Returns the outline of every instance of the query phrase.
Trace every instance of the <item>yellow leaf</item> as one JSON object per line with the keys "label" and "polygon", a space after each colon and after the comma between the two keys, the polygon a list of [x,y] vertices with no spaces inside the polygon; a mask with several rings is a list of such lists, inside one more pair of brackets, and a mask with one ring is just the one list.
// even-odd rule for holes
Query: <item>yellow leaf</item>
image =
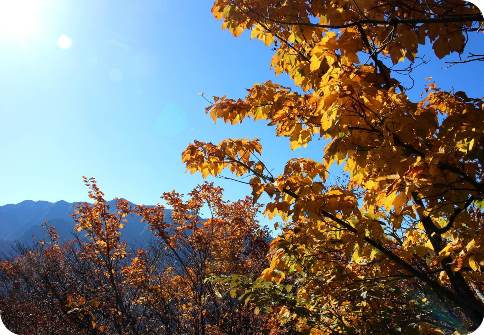
{"label": "yellow leaf", "polygon": [[270,46],[273,42],[274,40],[274,36],[272,34],[266,33],[265,32],[263,39],[262,39],[266,46]]}
{"label": "yellow leaf", "polygon": [[260,277],[261,278],[266,281],[270,281],[272,277],[272,269],[268,268],[267,268],[263,270]]}
{"label": "yellow leaf", "polygon": [[474,138],[470,140],[469,143],[469,147],[468,151],[471,151],[474,146],[475,139]]}
{"label": "yellow leaf", "polygon": [[380,193],[377,198],[378,199],[378,203],[384,207],[388,210],[390,210],[392,207],[395,199],[397,195],[395,192],[391,193],[392,194],[387,195],[383,193]]}
{"label": "yellow leaf", "polygon": [[475,239],[473,239],[466,245],[466,249],[468,252],[475,248],[476,244],[476,243]]}
{"label": "yellow leaf", "polygon": [[237,296],[237,290],[235,289],[231,289],[229,293],[231,298],[236,298]]}
{"label": "yellow leaf", "polygon": [[316,56],[312,56],[311,58],[310,67],[310,71],[313,72],[319,69],[321,64],[321,60],[320,58]]}
{"label": "yellow leaf", "polygon": [[473,271],[478,271],[480,268],[479,264],[476,261],[474,255],[471,255],[468,260],[469,264],[469,265]]}
{"label": "yellow leaf", "polygon": [[230,30],[235,37],[237,37],[241,35],[244,30],[244,28],[239,26],[238,26],[234,28],[231,28]]}
{"label": "yellow leaf", "polygon": [[400,213],[402,209],[407,202],[407,198],[405,194],[406,193],[401,192],[393,199],[393,203],[392,203],[397,213]]}
{"label": "yellow leaf", "polygon": [[420,257],[425,257],[430,254],[431,254],[432,250],[429,248],[423,245],[417,245],[415,248],[415,253]]}
{"label": "yellow leaf", "polygon": [[356,244],[354,251],[352,255],[352,261],[358,264],[362,261],[362,258],[359,253],[359,249],[357,245]]}

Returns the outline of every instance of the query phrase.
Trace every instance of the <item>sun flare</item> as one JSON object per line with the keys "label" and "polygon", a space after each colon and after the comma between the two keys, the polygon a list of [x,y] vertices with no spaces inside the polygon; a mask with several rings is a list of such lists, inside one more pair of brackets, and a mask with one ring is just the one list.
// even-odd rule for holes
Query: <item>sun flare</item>
{"label": "sun flare", "polygon": [[38,28],[38,24],[40,4],[40,0],[0,0],[0,39],[23,40],[35,34]]}

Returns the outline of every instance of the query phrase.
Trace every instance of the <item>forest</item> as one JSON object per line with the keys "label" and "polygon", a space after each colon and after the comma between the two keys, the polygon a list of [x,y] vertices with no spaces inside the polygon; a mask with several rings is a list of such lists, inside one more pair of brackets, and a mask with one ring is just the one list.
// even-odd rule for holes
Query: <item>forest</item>
{"label": "forest", "polygon": [[[17,256],[0,260],[0,312],[6,327],[17,334],[190,334],[199,335],[300,334],[319,335],[342,334],[467,334],[479,327],[484,317],[484,103],[481,97],[471,97],[464,91],[444,90],[430,77],[423,91],[417,91],[411,81],[419,66],[428,61],[423,54],[441,66],[464,67],[484,62],[482,45],[484,17],[474,4],[457,0],[214,0],[211,14],[235,37],[249,35],[272,50],[271,67],[275,73],[292,79],[291,88],[269,80],[246,89],[246,97],[208,96],[207,118],[234,126],[246,121],[264,122],[292,150],[316,143],[320,148],[320,161],[301,156],[289,159],[278,174],[264,158],[264,147],[254,132],[254,138],[227,138],[217,143],[195,140],[179,153],[188,172],[210,179],[184,195],[174,190],[163,194],[164,205],[134,205],[121,198],[110,204],[94,177],[83,177],[90,201],[78,204],[72,214],[75,234],[70,241],[60,241],[56,229],[45,223],[48,239],[38,241],[31,247],[17,246]],[[131,214],[147,224],[155,242],[142,248],[132,248],[122,240],[122,230]],[[249,185],[251,192],[231,201],[224,199],[224,189],[216,183],[221,180]],[[277,224],[274,230],[262,226],[261,215]],[[170,221],[165,218],[166,208],[172,209]],[[454,61],[445,58],[452,54],[460,56]]]}

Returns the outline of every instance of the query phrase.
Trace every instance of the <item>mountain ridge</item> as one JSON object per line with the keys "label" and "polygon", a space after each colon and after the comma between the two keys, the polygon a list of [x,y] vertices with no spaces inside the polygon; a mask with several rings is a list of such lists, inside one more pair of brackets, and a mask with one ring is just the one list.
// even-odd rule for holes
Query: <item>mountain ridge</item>
{"label": "mountain ridge", "polygon": [[[36,201],[30,200],[25,200],[16,204],[8,204],[0,206],[0,254],[7,254],[12,251],[16,243],[20,243],[27,246],[32,245],[34,241],[48,238],[46,230],[41,226],[45,223],[54,227],[57,231],[61,241],[65,241],[71,239],[74,235],[74,230],[75,224],[72,216],[75,205],[83,202],[69,202],[62,200],[52,202],[41,200]],[[128,222],[122,230],[122,239],[126,241],[130,247],[137,247],[148,244],[153,240],[153,236],[149,230],[148,225],[140,220],[140,217],[130,214],[127,218]],[[171,221],[171,209],[166,209],[165,213],[167,221]],[[107,202],[111,207],[115,204],[116,198]]]}

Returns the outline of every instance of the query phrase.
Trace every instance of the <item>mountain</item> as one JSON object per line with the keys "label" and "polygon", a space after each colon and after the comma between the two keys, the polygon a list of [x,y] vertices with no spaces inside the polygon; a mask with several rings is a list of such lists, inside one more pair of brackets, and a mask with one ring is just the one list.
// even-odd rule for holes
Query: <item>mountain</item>
{"label": "mountain", "polygon": [[[11,254],[13,245],[18,242],[26,245],[30,245],[36,240],[47,239],[47,234],[42,224],[46,222],[51,226],[55,227],[59,235],[60,240],[67,240],[72,238],[75,226],[72,215],[76,203],[71,203],[64,201],[59,201],[54,203],[45,201],[35,201],[27,200],[17,204],[11,204],[0,206],[0,255]],[[122,239],[126,241],[130,247],[134,248],[148,244],[154,239],[146,223],[141,223],[139,217],[135,215],[128,215],[128,222],[122,230]],[[171,219],[171,210],[165,210],[165,217],[169,222]],[[108,202],[114,209],[115,200]]]}
{"label": "mountain", "polygon": [[17,204],[9,204],[4,206],[0,206],[0,235],[3,239],[8,240],[17,239],[30,228],[35,226],[39,226],[43,221],[55,219],[62,219],[71,222],[70,214],[72,214],[73,205],[64,201],[53,203],[45,201],[35,201],[27,200]]}

